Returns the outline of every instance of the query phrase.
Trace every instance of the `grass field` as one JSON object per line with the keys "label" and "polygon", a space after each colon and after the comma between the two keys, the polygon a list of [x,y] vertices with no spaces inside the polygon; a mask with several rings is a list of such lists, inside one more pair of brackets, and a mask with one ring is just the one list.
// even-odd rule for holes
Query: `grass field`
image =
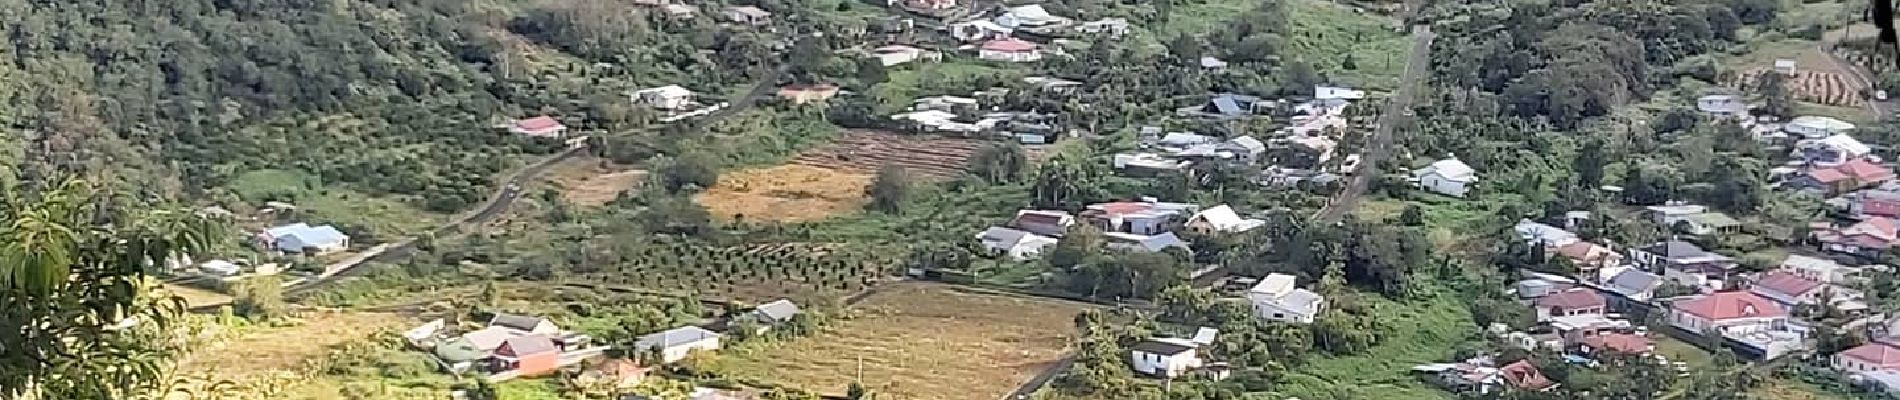
{"label": "grass field", "polygon": [[[307,195],[296,204],[309,221],[330,224],[360,226],[386,240],[418,234],[433,230],[446,217],[440,214],[428,212],[391,198],[373,196],[345,189],[329,188],[318,194]],[[352,242],[364,242],[360,238]]]}
{"label": "grass field", "polygon": [[[1409,48],[1405,35],[1395,30],[1398,24],[1393,18],[1368,12],[1360,12],[1351,7],[1324,0],[1292,0],[1287,3],[1291,33],[1286,40],[1285,57],[1303,59],[1327,76],[1347,85],[1378,89],[1393,89],[1403,71],[1405,55]],[[1157,45],[1182,34],[1203,35],[1226,28],[1230,20],[1256,6],[1258,2],[1242,0],[1206,0],[1197,4],[1184,4],[1175,7],[1167,23],[1141,36]],[[1341,67],[1349,54],[1358,66],[1351,71]]]}
{"label": "grass field", "polygon": [[1273,398],[1296,398],[1312,400],[1395,399],[1454,399],[1450,394],[1425,383],[1409,373],[1409,368],[1422,363],[1440,362],[1448,358],[1457,344],[1464,342],[1473,331],[1470,316],[1458,294],[1446,291],[1429,298],[1404,303],[1389,301],[1377,296],[1366,296],[1376,307],[1377,319],[1387,324],[1380,334],[1380,342],[1365,353],[1350,357],[1320,358],[1289,373],[1284,384],[1275,387]]}
{"label": "grass field", "polygon": [[1074,334],[1073,318],[1084,306],[1040,300],[960,292],[947,286],[926,284],[895,284],[868,298],[854,309],[856,316],[836,323],[823,334],[748,350],[728,349],[728,370],[743,379],[759,380],[827,393],[841,393],[861,370],[864,384],[883,396],[899,399],[994,400],[1062,358]]}
{"label": "grass field", "polygon": [[871,182],[871,176],[802,165],[782,165],[771,167],[729,172],[721,175],[717,184],[694,196],[695,200],[717,216],[728,219],[783,221],[798,221],[820,219],[839,213],[851,212],[864,203],[867,185]]}
{"label": "grass field", "polygon": [[887,73],[888,81],[874,86],[868,94],[878,101],[877,111],[880,116],[896,112],[909,106],[911,101],[920,97],[935,95],[951,95],[966,96],[970,93],[943,93],[932,90],[942,87],[960,87],[962,83],[971,82],[981,77],[995,76],[1017,77],[1020,73],[971,60],[963,60],[947,57],[944,62],[926,63],[915,63],[899,67]]}
{"label": "grass field", "polygon": [[306,314],[287,326],[257,326],[234,328],[233,335],[195,349],[181,361],[178,370],[185,374],[204,373],[227,379],[237,380],[277,372],[294,370],[308,360],[325,355],[331,347],[347,342],[362,339],[383,329],[400,329],[407,321],[397,314],[356,312],[318,312]]}

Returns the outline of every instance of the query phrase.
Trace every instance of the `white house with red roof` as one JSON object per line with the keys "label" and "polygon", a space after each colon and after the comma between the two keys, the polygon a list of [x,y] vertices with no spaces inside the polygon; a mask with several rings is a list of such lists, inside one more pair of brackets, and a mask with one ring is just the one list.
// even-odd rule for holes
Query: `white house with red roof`
{"label": "white house with red roof", "polygon": [[1778,303],[1754,293],[1741,291],[1729,291],[1713,293],[1692,299],[1677,301],[1670,305],[1668,320],[1670,325],[1691,333],[1700,333],[1710,330],[1718,330],[1725,334],[1739,334],[1780,329],[1785,327],[1788,315],[1786,309]]}
{"label": "white house with red roof", "polygon": [[1831,366],[1841,371],[1853,373],[1877,371],[1900,371],[1900,348],[1890,344],[1877,342],[1866,344],[1840,352],[1831,357]]}
{"label": "white house with red roof", "polygon": [[1605,298],[1594,289],[1584,288],[1571,288],[1544,296],[1533,301],[1534,308],[1540,321],[1548,320],[1555,317],[1562,317],[1592,315],[1601,315],[1605,313],[1607,302]]}
{"label": "white house with red roof", "polygon": [[979,58],[985,60],[1009,62],[1036,62],[1041,60],[1043,56],[1042,52],[1038,44],[1014,38],[1003,38],[1005,39],[992,40],[982,43],[979,48]]}
{"label": "white house with red roof", "polygon": [[1812,236],[1826,251],[1866,256],[1875,256],[1900,242],[1900,223],[1893,219],[1881,217],[1873,217],[1849,226],[1833,226],[1826,223],[1810,226]]}
{"label": "white house with red roof", "polygon": [[1750,287],[1750,292],[1774,301],[1785,307],[1791,308],[1800,305],[1818,305],[1824,301],[1822,297],[1827,285],[1822,282],[1802,277],[1787,271],[1778,270],[1765,274]]}
{"label": "white house with red roof", "polygon": [[537,116],[531,118],[516,120],[511,123],[508,128],[511,133],[525,136],[549,138],[559,138],[564,136],[568,128],[555,118],[548,116]]}
{"label": "white house with red roof", "polygon": [[1895,179],[1895,171],[1863,158],[1855,158],[1837,166],[1815,167],[1808,170],[1805,175],[1799,176],[1790,183],[1793,187],[1819,190],[1829,193],[1842,193],[1862,188],[1874,186]]}

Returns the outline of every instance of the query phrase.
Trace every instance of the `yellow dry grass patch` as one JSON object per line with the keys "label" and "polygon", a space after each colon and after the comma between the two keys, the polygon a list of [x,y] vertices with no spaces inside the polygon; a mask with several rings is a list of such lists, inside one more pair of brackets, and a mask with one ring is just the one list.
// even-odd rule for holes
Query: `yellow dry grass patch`
{"label": "yellow dry grass patch", "polygon": [[945,286],[925,284],[894,284],[857,305],[860,315],[833,325],[826,333],[773,345],[768,349],[735,354],[727,360],[735,374],[824,393],[842,393],[862,367],[863,383],[883,396],[904,399],[995,400],[1061,359],[1075,333],[1072,320],[1085,307],[1075,304],[1019,297],[966,293]]}
{"label": "yellow dry grass patch", "polygon": [[208,373],[213,376],[236,381],[282,371],[295,371],[307,361],[325,356],[332,347],[348,342],[364,339],[383,329],[403,329],[407,318],[390,313],[341,312],[310,312],[300,316],[285,326],[256,326],[239,328],[228,336],[195,349],[183,359],[178,370],[186,374]]}
{"label": "yellow dry grass patch", "polygon": [[717,184],[695,196],[695,201],[704,206],[714,215],[727,219],[783,221],[800,221],[821,219],[831,215],[856,209],[865,202],[866,188],[872,180],[872,176],[803,165],[781,165],[773,167],[738,171],[721,175]]}

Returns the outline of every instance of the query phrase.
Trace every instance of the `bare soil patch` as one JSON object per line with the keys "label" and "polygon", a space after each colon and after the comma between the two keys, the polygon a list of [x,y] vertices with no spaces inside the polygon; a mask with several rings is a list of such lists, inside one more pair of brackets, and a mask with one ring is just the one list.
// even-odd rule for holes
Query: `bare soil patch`
{"label": "bare soil patch", "polygon": [[548,176],[551,183],[560,190],[565,200],[572,204],[584,206],[600,206],[612,201],[622,192],[638,185],[645,177],[648,172],[625,166],[617,165],[598,158],[587,157],[566,160],[550,169]]}
{"label": "bare soil patch", "polygon": [[800,221],[821,219],[831,215],[856,209],[865,201],[866,189],[872,178],[868,174],[834,170],[804,165],[782,165],[772,167],[729,172],[720,176],[718,183],[694,196],[696,201],[715,215],[730,220]]}
{"label": "bare soil patch", "polygon": [[825,393],[841,393],[862,369],[863,383],[882,395],[905,399],[992,400],[1004,395],[1062,358],[1075,334],[1072,320],[1085,307],[1077,304],[1011,296],[968,293],[938,284],[900,283],[885,287],[854,307],[854,316],[833,325],[826,333],[775,345],[768,350],[737,353],[725,360],[734,374]]}

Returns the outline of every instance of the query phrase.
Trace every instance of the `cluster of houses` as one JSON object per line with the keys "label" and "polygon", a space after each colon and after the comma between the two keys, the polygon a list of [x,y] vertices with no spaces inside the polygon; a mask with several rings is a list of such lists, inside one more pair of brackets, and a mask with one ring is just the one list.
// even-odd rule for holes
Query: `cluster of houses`
{"label": "cluster of houses", "polygon": [[[942,95],[925,97],[914,100],[908,110],[891,116],[891,120],[901,128],[912,131],[969,137],[990,137],[1017,141],[1026,144],[1043,144],[1052,143],[1064,134],[1056,121],[1056,115],[1027,111],[1012,111],[998,110],[993,104],[985,111],[986,100],[977,98]],[[1030,77],[1026,82],[1043,87],[1050,87],[1078,83],[1054,78]],[[976,93],[977,97],[994,98],[987,93]],[[1007,88],[996,88],[989,91],[1003,91]]]}
{"label": "cluster of houses", "polygon": [[672,122],[694,117],[706,115],[729,106],[726,102],[707,104],[700,101],[696,92],[677,85],[668,85],[657,87],[637,90],[628,94],[634,104],[650,108],[661,113],[659,120],[663,122]]}
{"label": "cluster of houses", "polygon": [[1175,233],[1175,229],[1180,228],[1209,233],[1230,233],[1251,230],[1265,224],[1264,220],[1242,217],[1230,207],[1222,205],[1204,209],[1195,204],[1163,202],[1149,198],[1139,201],[1122,201],[1087,205],[1080,213],[1057,210],[1019,210],[1016,216],[1001,226],[991,227],[975,235],[985,250],[996,256],[1004,256],[1018,261],[1038,258],[1044,250],[1051,247],[1076,224],[1087,224],[1103,232],[1108,248],[1139,252],[1157,252],[1172,248],[1188,250],[1190,246]]}
{"label": "cluster of houses", "polygon": [[[1128,348],[1130,366],[1135,372],[1159,378],[1175,378],[1196,374],[1212,379],[1224,379],[1231,373],[1230,364],[1211,360],[1198,349],[1212,344],[1219,332],[1214,328],[1200,327],[1191,338],[1158,337],[1141,341]],[[1325,298],[1317,293],[1296,286],[1297,278],[1291,275],[1275,273],[1260,279],[1238,278],[1236,282],[1242,284],[1253,284],[1243,294],[1258,318],[1285,323],[1312,324],[1325,306]]]}
{"label": "cluster of houses", "polygon": [[[1212,121],[1230,121],[1279,114],[1287,114],[1287,126],[1274,133],[1274,137],[1264,140],[1249,136],[1225,138],[1191,132],[1168,132],[1158,127],[1142,127],[1137,134],[1140,150],[1113,155],[1112,165],[1119,173],[1131,176],[1151,176],[1188,172],[1193,165],[1208,163],[1233,163],[1251,165],[1272,161],[1254,181],[1266,187],[1296,187],[1303,184],[1326,184],[1336,181],[1339,177],[1323,168],[1333,160],[1339,137],[1350,124],[1344,112],[1351,103],[1365,97],[1365,92],[1341,87],[1317,86],[1313,98],[1302,101],[1271,100],[1249,95],[1226,93],[1212,95],[1202,104],[1176,109],[1176,115]],[[1339,171],[1350,170],[1357,157],[1348,156]]]}
{"label": "cluster of houses", "polygon": [[[412,346],[430,354],[443,370],[456,375],[477,374],[495,381],[543,375],[601,357],[610,347],[596,344],[588,335],[564,330],[548,318],[502,313],[494,315],[484,326],[455,333],[442,319],[431,320],[402,334]],[[627,351],[632,359],[615,359],[597,363],[580,377],[584,379],[599,379],[633,386],[646,375],[647,366],[678,362],[695,352],[720,350],[723,334],[700,326],[686,325],[638,337]],[[802,311],[790,300],[778,300],[761,305],[746,313],[734,316],[718,327],[729,331],[743,325],[733,322],[746,321],[757,327],[758,333],[789,322]]]}

